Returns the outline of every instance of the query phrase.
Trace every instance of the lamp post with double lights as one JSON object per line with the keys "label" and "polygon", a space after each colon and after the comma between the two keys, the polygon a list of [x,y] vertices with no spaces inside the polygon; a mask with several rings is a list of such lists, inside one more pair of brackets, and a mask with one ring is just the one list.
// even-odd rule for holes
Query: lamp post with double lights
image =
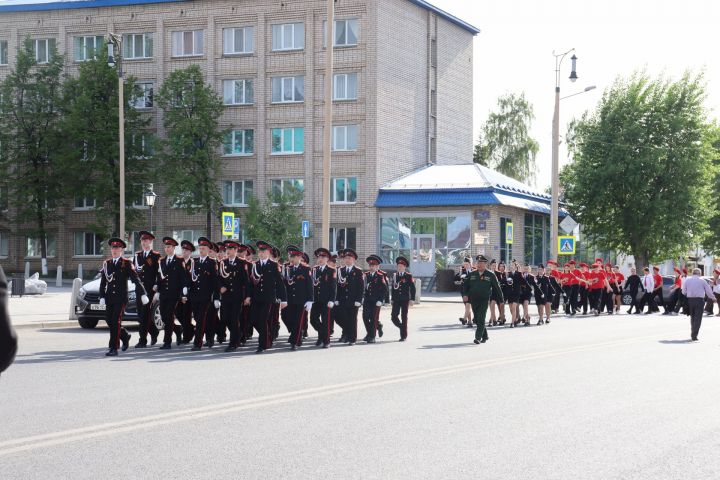
{"label": "lamp post with double lights", "polygon": [[119,228],[118,237],[125,239],[125,157],[124,126],[124,87],[122,63],[122,37],[113,33],[109,33],[107,38],[108,60],[108,66],[114,69],[117,65],[118,79],[118,97],[119,119],[119,222]]}
{"label": "lamp post with double lights", "polygon": [[157,196],[153,190],[153,184],[149,184],[146,191],[144,195],[145,202],[149,208],[149,231],[153,233],[153,218],[152,214],[154,205],[156,201]]}

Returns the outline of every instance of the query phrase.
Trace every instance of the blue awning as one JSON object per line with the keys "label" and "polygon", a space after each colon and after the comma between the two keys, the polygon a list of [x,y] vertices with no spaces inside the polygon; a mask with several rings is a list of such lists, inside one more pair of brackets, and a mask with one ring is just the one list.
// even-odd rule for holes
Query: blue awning
{"label": "blue awning", "polygon": [[491,205],[499,204],[499,202],[492,192],[486,191],[454,189],[455,190],[427,190],[423,191],[413,190],[380,190],[375,206],[380,208],[387,207],[417,207],[450,206]]}

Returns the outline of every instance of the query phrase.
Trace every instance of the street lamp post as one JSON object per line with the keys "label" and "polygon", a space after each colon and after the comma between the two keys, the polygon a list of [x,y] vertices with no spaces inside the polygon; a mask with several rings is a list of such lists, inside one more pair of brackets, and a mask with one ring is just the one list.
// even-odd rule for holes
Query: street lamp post
{"label": "street lamp post", "polygon": [[[125,239],[125,164],[124,119],[124,88],[122,64],[122,37],[111,32],[108,36],[108,41],[107,45],[108,51],[108,65],[113,68],[117,65],[118,73],[118,97],[119,119],[119,218],[119,229],[118,236]],[[114,55],[115,48],[117,48],[117,54]]]}
{"label": "street lamp post", "polygon": [[148,184],[148,190],[144,193],[145,201],[149,208],[149,231],[153,233],[153,220],[152,213],[153,209],[156,199],[157,195],[154,193],[152,184]]}

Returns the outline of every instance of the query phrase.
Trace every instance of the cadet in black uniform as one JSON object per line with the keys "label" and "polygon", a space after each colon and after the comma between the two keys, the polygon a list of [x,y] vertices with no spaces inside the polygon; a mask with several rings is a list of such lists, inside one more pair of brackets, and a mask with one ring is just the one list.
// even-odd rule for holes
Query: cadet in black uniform
{"label": "cadet in black uniform", "polygon": [[107,242],[111,248],[112,258],[103,262],[101,273],[101,280],[99,294],[100,304],[106,306],[106,321],[110,330],[109,349],[105,356],[117,356],[121,339],[123,351],[127,350],[131,336],[122,326],[122,319],[128,299],[128,292],[127,283],[130,279],[135,285],[136,295],[140,294],[141,304],[146,305],[150,303],[143,285],[138,276],[131,261],[121,258],[127,245],[121,238],[112,238]]}
{"label": "cadet in black uniform", "polygon": [[[139,231],[139,237],[142,245],[142,249],[134,254],[134,266],[137,273],[142,282],[146,292],[149,294],[157,291],[156,282],[160,253],[152,249],[153,243],[155,236],[151,233],[147,231]],[[157,342],[159,331],[152,317],[152,305],[156,302],[152,302],[146,305],[142,304],[140,298],[136,296],[136,302],[139,324],[139,340],[135,348],[147,348],[147,336],[149,331],[151,338],[151,345],[155,345]]]}
{"label": "cadet in black uniform", "polygon": [[390,283],[392,295],[392,302],[391,319],[394,325],[400,329],[400,342],[405,341],[407,337],[408,319],[408,311],[410,306],[415,302],[416,290],[414,280],[411,273],[406,271],[409,264],[408,260],[402,256],[396,258],[397,272],[393,274],[392,279]]}
{"label": "cadet in black uniform", "polygon": [[183,287],[182,293],[185,300],[177,304],[176,315],[183,329],[182,343],[187,344],[194,339],[194,328],[192,322],[192,307],[190,303],[187,299],[190,285],[190,269],[192,260],[191,256],[195,249],[193,243],[187,240],[184,240],[180,243],[182,254],[181,258],[186,277],[185,282],[186,287]]}
{"label": "cadet in black uniform", "polygon": [[379,266],[381,262],[381,258],[376,255],[371,255],[365,259],[370,269],[365,274],[365,289],[363,301],[363,319],[367,333],[364,339],[367,343],[376,343],[376,332],[381,338],[383,334],[382,325],[379,319],[380,312],[383,305],[389,303],[389,292],[387,279],[385,273],[379,270]]}
{"label": "cadet in black uniform", "polygon": [[353,346],[357,340],[357,317],[359,308],[362,304],[364,289],[364,275],[362,270],[355,265],[357,258],[357,253],[352,249],[346,249],[339,253],[342,256],[344,265],[337,270],[337,286],[336,315],[338,322],[343,328],[343,333],[340,341]]}
{"label": "cadet in black uniform", "polygon": [[159,261],[156,280],[157,290],[156,296],[159,303],[160,314],[164,324],[164,335],[162,349],[171,349],[172,333],[176,333],[178,346],[182,343],[182,334],[183,330],[180,325],[175,325],[175,314],[178,304],[182,300],[186,303],[187,299],[183,293],[183,290],[187,291],[188,279],[182,258],[175,255],[174,251],[178,243],[172,237],[163,237],[163,243],[166,256]]}
{"label": "cadet in black uniform", "polygon": [[[280,300],[276,299],[271,312],[270,331],[273,343],[278,338],[280,329]],[[273,246],[271,253],[271,260],[278,264],[278,269],[282,277],[283,264],[281,260],[281,254],[279,249]]]}
{"label": "cadet in black uniform", "polygon": [[293,351],[302,345],[302,332],[307,316],[311,311],[313,303],[313,287],[312,274],[309,267],[301,263],[302,251],[294,245],[289,245],[286,250],[290,260],[284,269],[283,276],[287,293],[287,306],[281,313],[289,331],[289,342]]}
{"label": "cadet in black uniform", "polygon": [[240,318],[243,305],[249,305],[252,292],[252,286],[245,263],[236,255],[241,243],[234,240],[228,240],[223,242],[228,256],[219,263],[219,274],[221,301],[220,315],[222,328],[229,327],[230,335],[229,345],[224,351],[231,352],[237,349],[241,342],[240,325]]}
{"label": "cadet in black uniform", "polygon": [[215,299],[219,289],[217,262],[208,256],[212,243],[205,237],[199,237],[198,242],[200,256],[196,259],[190,259],[190,286],[189,297],[196,324],[195,330],[193,351],[200,351],[203,345],[203,337],[207,338],[205,345],[211,348],[214,346],[214,338],[213,323],[210,318],[211,304],[216,308],[220,307],[220,301]]}
{"label": "cadet in black uniform", "polygon": [[284,309],[287,304],[286,288],[277,264],[268,258],[273,247],[265,241],[257,241],[257,245],[259,259],[253,263],[251,270],[251,279],[253,286],[250,317],[252,323],[258,332],[258,347],[255,353],[263,353],[272,343],[271,333],[269,329],[271,319],[272,309],[277,299],[281,299],[280,309]]}
{"label": "cadet in black uniform", "polygon": [[312,310],[310,316],[310,323],[318,332],[318,338],[316,342],[316,346],[329,347],[332,327],[332,310],[335,306],[335,302],[337,289],[336,270],[326,264],[330,257],[330,252],[324,248],[319,248],[315,250],[314,254],[317,259],[317,264],[312,270],[312,277],[314,289]]}
{"label": "cadet in black uniform", "polygon": [[[251,307],[249,303],[242,306],[240,321],[240,345],[244,346],[247,340],[253,337],[253,325],[250,317]],[[246,244],[241,244],[238,250],[238,255],[247,272],[248,279],[250,278],[253,264],[252,256],[256,253],[254,248],[250,245]],[[250,292],[248,296],[252,297],[252,292]]]}

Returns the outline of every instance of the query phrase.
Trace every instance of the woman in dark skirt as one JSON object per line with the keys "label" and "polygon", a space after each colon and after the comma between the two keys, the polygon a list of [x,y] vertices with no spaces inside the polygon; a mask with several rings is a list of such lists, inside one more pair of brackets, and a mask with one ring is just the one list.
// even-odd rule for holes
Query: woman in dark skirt
{"label": "woman in dark skirt", "polygon": [[[460,270],[455,276],[454,282],[456,286],[461,286],[460,290],[462,293],[462,285],[464,284],[466,276],[473,270],[471,257],[465,257]],[[472,326],[473,324],[471,306],[469,302],[464,302],[464,316],[459,318],[462,325]]]}
{"label": "woman in dark skirt", "polygon": [[556,292],[551,277],[547,276],[544,267],[541,263],[538,267],[537,275],[535,278],[535,283],[536,287],[534,292],[539,316],[538,325],[542,325],[545,323],[550,323],[552,300]]}
{"label": "woman in dark skirt", "polygon": [[509,291],[510,289],[508,283],[508,275],[506,271],[506,264],[502,261],[498,263],[498,270],[495,272],[504,298],[504,302],[498,302],[497,298],[494,299],[491,293],[491,306],[494,301],[498,308],[499,313],[498,320],[498,324],[503,326],[506,322],[505,311],[505,304],[509,305],[508,298]]}
{"label": "woman in dark skirt", "polygon": [[516,327],[519,322],[519,315],[518,306],[523,289],[523,285],[526,284],[520,271],[517,262],[513,260],[512,272],[508,276],[507,283],[508,281],[508,295],[505,299],[510,306],[510,312],[512,317],[511,328]]}
{"label": "woman in dark skirt", "polygon": [[522,272],[523,284],[521,284],[520,300],[523,310],[522,323],[527,326],[530,325],[530,317],[529,305],[532,298],[535,286],[535,277],[531,274],[529,265],[522,266]]}

